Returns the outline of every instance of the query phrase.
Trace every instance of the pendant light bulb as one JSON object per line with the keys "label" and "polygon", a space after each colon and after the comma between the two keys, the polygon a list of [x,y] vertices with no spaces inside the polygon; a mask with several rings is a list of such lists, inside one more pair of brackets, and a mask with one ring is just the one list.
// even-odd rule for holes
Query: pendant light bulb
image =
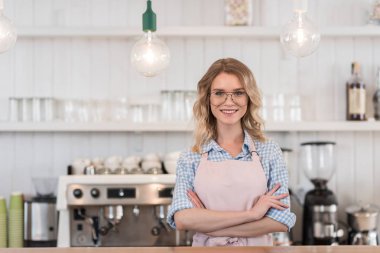
{"label": "pendant light bulb", "polygon": [[321,36],[319,30],[307,16],[307,0],[294,0],[294,5],[293,16],[289,22],[284,26],[281,33],[280,38],[281,43],[286,51],[293,55],[297,57],[304,57],[309,55],[316,51],[319,45]]}
{"label": "pendant light bulb", "polygon": [[170,52],[168,48],[164,42],[158,38],[155,33],[156,29],[156,14],[152,11],[151,4],[151,0],[147,0],[147,9],[143,16],[143,29],[144,33],[141,39],[140,38],[132,48],[131,57],[131,62],[138,72],[147,77],[152,77],[160,73],[168,67],[170,60]]}
{"label": "pendant light bulb", "polygon": [[3,0],[0,0],[0,53],[2,53],[8,50],[13,47],[16,42],[17,39],[17,35],[16,30],[10,19],[9,20],[6,16],[5,17],[3,12],[4,10],[4,4]]}

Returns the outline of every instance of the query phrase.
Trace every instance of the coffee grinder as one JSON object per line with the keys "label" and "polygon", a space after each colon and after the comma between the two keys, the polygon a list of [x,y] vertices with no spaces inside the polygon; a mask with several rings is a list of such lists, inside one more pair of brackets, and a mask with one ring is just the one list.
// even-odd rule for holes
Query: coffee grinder
{"label": "coffee grinder", "polygon": [[36,196],[25,199],[24,206],[24,247],[55,247],[57,244],[57,221],[56,198],[55,193],[57,185],[57,178],[33,178],[32,180],[36,192]]}
{"label": "coffee grinder", "polygon": [[338,232],[337,209],[338,205],[337,200],[333,192],[327,188],[327,183],[334,173],[335,167],[335,156],[334,152],[335,142],[319,142],[309,142],[301,143],[301,164],[307,177],[313,184],[315,188],[307,192],[304,203],[303,228],[303,238],[302,240],[304,245],[334,245],[338,244],[338,235],[342,232]]}

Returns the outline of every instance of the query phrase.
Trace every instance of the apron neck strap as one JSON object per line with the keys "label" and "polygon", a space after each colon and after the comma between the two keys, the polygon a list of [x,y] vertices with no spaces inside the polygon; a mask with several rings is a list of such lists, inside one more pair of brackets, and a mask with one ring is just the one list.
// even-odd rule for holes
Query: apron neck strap
{"label": "apron neck strap", "polygon": [[253,142],[252,138],[249,138],[249,151],[251,154],[252,156],[252,153],[256,153],[258,155],[254,142]]}
{"label": "apron neck strap", "polygon": [[[252,139],[253,138],[249,138],[249,151],[252,156],[252,153],[256,153],[257,156],[259,154],[257,153],[255,145]],[[207,160],[208,158],[208,151],[205,152],[201,154],[201,158]]]}

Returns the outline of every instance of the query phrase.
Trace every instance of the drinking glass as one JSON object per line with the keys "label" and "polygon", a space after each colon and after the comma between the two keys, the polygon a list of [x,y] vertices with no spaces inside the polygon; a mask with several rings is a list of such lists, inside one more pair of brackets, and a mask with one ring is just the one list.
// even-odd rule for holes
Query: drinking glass
{"label": "drinking glass", "polygon": [[42,119],[45,121],[50,121],[54,120],[55,114],[55,101],[54,99],[50,97],[45,97],[47,98],[43,98],[41,102],[42,104]]}
{"label": "drinking glass", "polygon": [[285,117],[284,108],[285,110],[285,95],[281,93],[277,93],[279,94],[275,94],[272,99],[273,117],[273,121],[277,122],[281,122],[284,121]]}
{"label": "drinking glass", "polygon": [[265,121],[269,120],[269,104],[268,99],[269,101],[269,96],[267,95],[263,95],[262,99],[262,103],[261,114],[263,120]]}
{"label": "drinking glass", "polygon": [[158,104],[148,104],[144,106],[144,121],[149,122],[158,122],[159,120],[160,105]]}
{"label": "drinking glass", "polygon": [[76,100],[71,99],[67,99],[62,101],[62,117],[65,122],[76,122],[78,119],[78,104]]}
{"label": "drinking glass", "polygon": [[111,119],[114,121],[122,121],[127,119],[128,115],[128,103],[126,98],[121,98],[112,102],[111,109]]}
{"label": "drinking glass", "polygon": [[30,121],[31,121],[32,117],[32,99],[30,98],[22,98],[21,101],[20,113],[21,117],[21,121],[25,122]]}
{"label": "drinking glass", "polygon": [[103,99],[99,99],[97,100],[93,100],[88,103],[90,105],[88,108],[92,116],[89,120],[91,121],[98,122],[102,121],[107,120],[107,115],[109,104],[107,100]]}
{"label": "drinking glass", "polygon": [[290,121],[301,121],[302,119],[301,100],[300,96],[298,95],[290,95],[288,101],[289,99],[289,107],[288,105],[289,113],[289,117]]}
{"label": "drinking glass", "polygon": [[174,108],[174,120],[179,121],[181,121],[185,119],[185,111],[184,96],[184,92],[182,91],[174,91],[174,96],[172,96],[172,104]]}
{"label": "drinking glass", "polygon": [[186,91],[184,95],[185,111],[185,120],[189,120],[192,118],[193,114],[193,107],[196,100],[196,92],[194,91]]}
{"label": "drinking glass", "polygon": [[135,105],[131,105],[132,118],[132,122],[139,123],[140,123],[144,121],[143,118],[144,113],[143,112],[143,106],[141,105],[137,105],[137,104]]}
{"label": "drinking glass", "polygon": [[41,114],[41,98],[35,97],[33,98],[32,99],[32,120],[35,122],[40,122],[42,119]]}
{"label": "drinking glass", "polygon": [[171,92],[166,90],[161,92],[161,116],[162,120],[167,121],[171,121],[173,117],[172,116],[172,94]]}
{"label": "drinking glass", "polygon": [[21,102],[20,98],[12,97],[10,97],[8,101],[9,103],[9,113],[8,117],[9,121],[16,122],[20,120],[20,116],[19,112],[20,110]]}
{"label": "drinking glass", "polygon": [[78,120],[81,122],[89,122],[90,120],[90,118],[95,118],[93,115],[93,105],[90,101],[84,100],[79,100],[77,101],[76,101],[78,105],[77,104],[78,116]]}

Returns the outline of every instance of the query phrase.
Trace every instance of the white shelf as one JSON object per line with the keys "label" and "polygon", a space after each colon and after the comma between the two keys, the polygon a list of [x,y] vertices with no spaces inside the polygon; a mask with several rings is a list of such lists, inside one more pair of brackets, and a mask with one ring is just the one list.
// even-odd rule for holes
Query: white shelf
{"label": "white shelf", "polygon": [[279,132],[315,132],[340,131],[338,132],[345,131],[380,131],[380,122],[374,122],[376,121],[368,122],[332,121],[312,121],[308,122],[293,122],[271,123],[267,123],[264,131]]}
{"label": "white shelf", "polygon": [[[193,131],[193,127],[191,123],[182,123],[178,122],[164,123],[141,123],[119,122],[107,122],[85,123],[66,123],[58,122],[32,123],[2,122],[4,123],[0,123],[0,132],[189,132]],[[332,121],[327,121],[325,122],[289,122],[273,123],[269,122],[265,124],[265,131],[270,132],[301,132],[342,131],[380,131],[380,122],[362,122]]]}
{"label": "white shelf", "polygon": [[[275,38],[279,37],[281,28],[277,27],[266,27],[242,26],[238,27],[222,26],[199,26],[197,27],[185,26],[179,27],[159,27],[157,34],[163,37],[246,37],[269,38]],[[19,38],[58,37],[87,37],[91,38],[134,37],[141,36],[142,32],[140,28],[121,27],[107,28],[77,27],[79,28],[51,27],[22,27],[18,28]],[[348,27],[330,27],[321,29],[321,37],[380,37],[380,26],[356,26]]]}
{"label": "white shelf", "polygon": [[0,123],[0,132],[177,132],[192,131],[192,125],[189,123],[179,123],[175,122],[169,123],[142,123],[120,122],[102,122],[80,123],[52,122],[11,122],[7,123]]}

